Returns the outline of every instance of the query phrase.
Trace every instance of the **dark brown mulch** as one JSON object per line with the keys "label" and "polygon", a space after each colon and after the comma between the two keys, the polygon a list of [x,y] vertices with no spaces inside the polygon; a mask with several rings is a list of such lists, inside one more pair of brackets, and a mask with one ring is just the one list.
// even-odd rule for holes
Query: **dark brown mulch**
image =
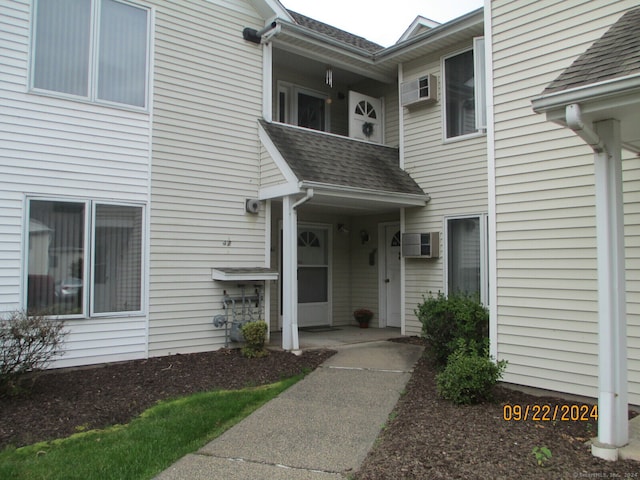
{"label": "dark brown mulch", "polygon": [[[568,401],[547,397],[538,397],[504,388],[497,388],[495,403],[459,407],[439,398],[435,389],[435,370],[424,357],[417,364],[411,379],[392,416],[390,421],[354,478],[359,480],[390,479],[512,479],[640,478],[640,463],[625,461],[612,463],[594,458],[584,442],[597,433],[597,422],[580,422],[504,421],[503,405],[571,405]],[[216,352],[155,358],[87,369],[50,372],[38,378],[31,396],[0,398],[0,448],[11,444],[17,446],[41,440],[65,437],[80,429],[97,428],[128,421],[159,400],[220,388],[228,389],[270,383],[305,370],[313,369],[335,352],[327,350],[309,351],[300,356],[275,351],[268,357],[260,359],[244,359],[237,350],[220,350]],[[536,446],[548,446],[553,456],[546,467],[538,466],[531,450]],[[408,337],[396,341],[422,343],[420,339]]]}
{"label": "dark brown mulch", "polygon": [[[597,435],[597,422],[579,421],[504,421],[504,405],[571,405],[576,403],[551,397],[538,397],[501,387],[496,388],[495,402],[471,406],[456,406],[437,397],[435,382],[436,371],[425,356],[417,364],[411,379],[389,422],[355,477],[358,480],[421,479],[553,479],[600,478],[640,478],[640,463],[629,461],[609,462],[593,457],[584,442]],[[539,467],[531,450],[537,446],[547,446],[553,456],[545,467]]]}
{"label": "dark brown mulch", "polygon": [[0,449],[8,445],[21,446],[39,441],[65,437],[82,430],[106,427],[110,425],[126,423],[160,400],[179,397],[202,391],[221,389],[235,389],[271,383],[315,368],[336,352],[329,350],[308,351],[299,356],[280,351],[273,351],[265,358],[245,359],[238,350],[223,350],[212,352],[152,358],[83,369],[53,371],[42,374],[35,381],[31,394],[0,398]]}

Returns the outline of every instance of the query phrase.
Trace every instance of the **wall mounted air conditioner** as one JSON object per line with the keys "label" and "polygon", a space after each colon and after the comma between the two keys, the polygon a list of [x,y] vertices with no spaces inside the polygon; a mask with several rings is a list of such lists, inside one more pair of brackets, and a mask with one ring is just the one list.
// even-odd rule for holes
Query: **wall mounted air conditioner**
{"label": "wall mounted air conditioner", "polygon": [[427,258],[439,258],[439,232],[431,232],[427,233],[406,233],[402,234],[402,257]]}
{"label": "wall mounted air conditioner", "polygon": [[407,107],[416,105],[433,103],[437,101],[437,77],[430,74],[413,80],[401,83],[401,102],[403,106]]}

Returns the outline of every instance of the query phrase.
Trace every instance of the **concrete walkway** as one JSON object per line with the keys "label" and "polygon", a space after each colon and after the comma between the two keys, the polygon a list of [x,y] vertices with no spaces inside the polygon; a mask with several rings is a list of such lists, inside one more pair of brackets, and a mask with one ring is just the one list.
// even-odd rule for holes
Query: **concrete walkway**
{"label": "concrete walkway", "polygon": [[319,368],[197,452],[181,459],[156,478],[160,480],[239,479],[306,480],[343,479],[345,475],[358,469],[398,400],[410,377],[410,372],[422,353],[422,347],[386,341],[379,341],[338,347],[338,353],[329,359]]}

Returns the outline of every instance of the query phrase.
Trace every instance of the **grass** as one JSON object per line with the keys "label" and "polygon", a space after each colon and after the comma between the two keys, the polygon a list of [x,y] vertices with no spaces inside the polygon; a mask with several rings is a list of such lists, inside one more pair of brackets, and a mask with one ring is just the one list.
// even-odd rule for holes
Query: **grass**
{"label": "grass", "polygon": [[160,403],[146,411],[128,425],[118,425],[101,430],[94,430],[75,434],[67,438],[34,444],[20,448],[7,448],[0,452],[0,478],[27,480],[44,479],[50,480],[61,479],[98,480],[119,479],[150,479],[185,455],[197,450],[302,378],[300,375],[270,385],[234,391],[219,391],[202,393],[179,399]]}

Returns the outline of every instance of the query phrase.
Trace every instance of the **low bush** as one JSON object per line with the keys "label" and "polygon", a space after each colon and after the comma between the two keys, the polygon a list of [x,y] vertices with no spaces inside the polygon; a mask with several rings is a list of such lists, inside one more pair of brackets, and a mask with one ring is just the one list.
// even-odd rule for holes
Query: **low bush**
{"label": "low bush", "polygon": [[25,373],[33,372],[46,368],[54,357],[63,355],[63,344],[66,333],[63,321],[51,319],[41,314],[29,314],[24,311],[13,311],[0,318],[0,393],[14,393],[20,388],[21,384],[20,380]]}
{"label": "low bush", "polygon": [[268,352],[265,348],[266,336],[268,328],[266,322],[262,321],[257,321],[244,324],[241,328],[242,333],[244,338],[245,344],[241,351],[244,356],[250,358],[262,357],[268,355]]}
{"label": "low bush", "polygon": [[477,348],[460,339],[455,351],[451,354],[443,371],[436,376],[437,391],[440,396],[457,404],[472,404],[492,399],[493,388],[501,377],[506,367],[507,362],[503,360],[496,363],[491,359],[486,351],[482,354],[478,353]]}
{"label": "low bush", "polygon": [[441,367],[445,365],[449,356],[453,353],[459,339],[463,339],[480,354],[488,347],[489,312],[480,302],[477,296],[468,295],[460,293],[446,296],[439,292],[436,296],[423,297],[423,303],[419,304],[415,312],[422,325],[422,336],[426,341],[429,348],[428,351],[437,365]]}

